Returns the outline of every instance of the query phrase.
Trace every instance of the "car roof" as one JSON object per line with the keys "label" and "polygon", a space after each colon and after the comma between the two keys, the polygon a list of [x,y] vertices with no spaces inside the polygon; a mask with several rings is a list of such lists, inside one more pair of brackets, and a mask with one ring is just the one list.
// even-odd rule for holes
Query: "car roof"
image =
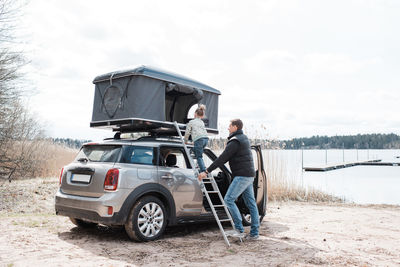
{"label": "car roof", "polygon": [[102,141],[96,142],[91,142],[83,144],[85,145],[133,145],[133,144],[141,146],[150,146],[154,147],[162,145],[167,145],[182,146],[181,142],[177,140],[168,140],[150,139],[152,140],[146,139],[111,139],[107,140],[107,139]]}

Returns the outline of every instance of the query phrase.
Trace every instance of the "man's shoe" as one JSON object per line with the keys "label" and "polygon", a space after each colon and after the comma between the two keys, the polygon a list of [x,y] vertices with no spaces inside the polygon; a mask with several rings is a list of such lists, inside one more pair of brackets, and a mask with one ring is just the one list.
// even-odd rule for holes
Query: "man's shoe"
{"label": "man's shoe", "polygon": [[259,239],[259,235],[254,236],[249,234],[245,236],[245,240],[248,241],[255,241]]}
{"label": "man's shoe", "polygon": [[246,234],[243,232],[238,231],[240,230],[235,229],[233,230],[231,230],[225,231],[226,235],[229,236],[240,238],[245,238]]}

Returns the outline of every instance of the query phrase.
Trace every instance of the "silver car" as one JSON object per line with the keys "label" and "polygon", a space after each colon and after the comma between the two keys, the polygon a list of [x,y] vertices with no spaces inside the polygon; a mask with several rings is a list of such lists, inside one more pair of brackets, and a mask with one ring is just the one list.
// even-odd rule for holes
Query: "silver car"
{"label": "silver car", "polygon": [[[199,184],[181,143],[175,139],[145,137],[135,140],[126,140],[122,139],[108,140],[97,143],[88,143],[82,146],[75,160],[68,165],[64,167],[60,175],[60,187],[55,198],[55,209],[57,215],[68,216],[74,224],[80,227],[92,227],[98,224],[111,225],[123,225],[128,235],[132,240],[141,241],[151,241],[160,237],[167,226],[185,223],[215,220],[210,207],[200,188]],[[260,146],[252,146],[257,176],[254,183],[255,195],[261,221],[266,212],[267,196],[267,185]],[[215,170],[212,174],[216,180],[222,194],[225,195],[232,178],[231,173],[227,164]],[[243,216],[243,221],[246,226],[250,224],[249,212],[240,197],[238,203]],[[207,147],[204,152],[204,160],[207,167],[217,156]],[[216,198],[213,203],[218,204]]]}

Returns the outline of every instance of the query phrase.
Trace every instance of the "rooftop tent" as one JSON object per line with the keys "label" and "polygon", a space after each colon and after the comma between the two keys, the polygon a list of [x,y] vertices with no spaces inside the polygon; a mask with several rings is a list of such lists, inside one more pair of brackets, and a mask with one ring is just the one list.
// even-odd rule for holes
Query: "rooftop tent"
{"label": "rooftop tent", "polygon": [[205,122],[208,133],[218,133],[218,97],[220,93],[218,90],[196,81],[183,76],[151,67],[143,66],[131,70],[119,71],[97,76],[94,80],[95,88],[94,103],[92,116],[91,127],[110,128],[116,131],[126,132],[139,131],[161,132],[166,131],[171,131],[172,126],[172,122],[177,121],[182,129],[188,121],[188,117],[193,117],[193,114],[187,114],[193,105],[202,104],[206,105],[206,117]]}

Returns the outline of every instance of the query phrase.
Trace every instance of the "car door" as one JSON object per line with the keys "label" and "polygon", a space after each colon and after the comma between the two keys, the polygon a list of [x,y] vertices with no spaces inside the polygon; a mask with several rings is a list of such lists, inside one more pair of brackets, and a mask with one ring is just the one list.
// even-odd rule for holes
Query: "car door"
{"label": "car door", "polygon": [[265,216],[266,212],[268,196],[267,193],[267,179],[264,167],[264,163],[262,153],[261,146],[259,145],[254,145],[251,147],[252,151],[256,174],[254,182],[254,190],[256,202],[258,207],[259,213],[261,217]]}
{"label": "car door", "polygon": [[[259,212],[261,218],[265,216],[267,207],[267,202],[268,198],[267,191],[267,178],[264,167],[264,164],[261,147],[260,145],[253,145],[251,147],[256,175],[254,181],[254,191],[255,197]],[[243,199],[239,197],[238,202],[238,206],[243,215],[249,217],[248,210],[244,203]],[[207,157],[203,157],[205,161],[207,166],[217,158],[215,154],[211,151],[205,149],[205,152],[211,161],[209,163]],[[228,179],[230,184],[230,173],[229,165],[225,163],[224,168],[224,173],[229,171],[229,175],[224,179]],[[224,197],[227,188],[222,190],[220,190],[221,192]],[[215,177],[215,173],[213,176]]]}
{"label": "car door", "polygon": [[158,179],[160,184],[169,190],[173,196],[176,208],[176,216],[191,216],[200,215],[202,208],[203,195],[196,177],[195,177],[193,169],[191,169],[188,159],[184,151],[183,147],[175,146],[169,146],[165,145],[160,147],[159,154]]}

